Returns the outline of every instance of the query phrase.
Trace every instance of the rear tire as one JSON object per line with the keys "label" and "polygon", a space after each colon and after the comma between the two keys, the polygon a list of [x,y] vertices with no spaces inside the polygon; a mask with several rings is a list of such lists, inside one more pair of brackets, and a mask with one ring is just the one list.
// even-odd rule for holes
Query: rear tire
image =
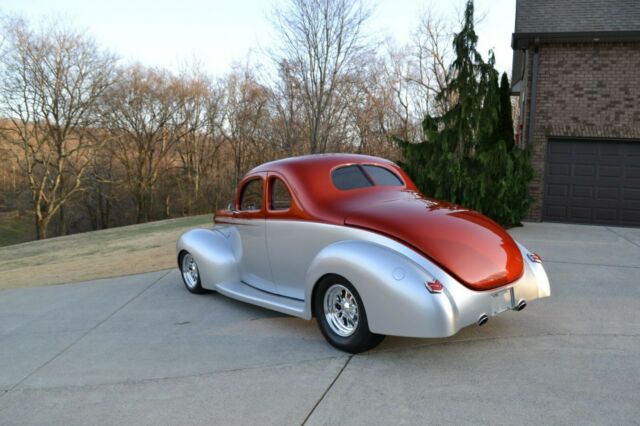
{"label": "rear tire", "polygon": [[206,292],[201,285],[199,270],[194,257],[188,251],[184,251],[180,254],[179,261],[179,266],[183,282],[188,291],[195,294],[201,294]]}
{"label": "rear tire", "polygon": [[331,345],[343,351],[354,354],[369,350],[380,344],[385,336],[376,334],[370,332],[364,305],[358,293],[351,283],[339,275],[328,275],[319,282],[314,292],[313,305],[315,315],[320,329],[324,337]]}

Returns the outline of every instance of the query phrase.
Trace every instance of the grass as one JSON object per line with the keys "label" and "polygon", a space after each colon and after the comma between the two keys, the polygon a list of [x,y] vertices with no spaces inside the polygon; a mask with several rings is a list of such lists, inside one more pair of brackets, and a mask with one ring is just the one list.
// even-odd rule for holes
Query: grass
{"label": "grass", "polygon": [[29,215],[24,215],[26,216],[7,218],[0,218],[0,247],[35,240],[35,229],[33,217]]}
{"label": "grass", "polygon": [[67,236],[0,247],[0,289],[27,287],[81,281],[155,271],[170,268],[176,266],[175,253],[175,243],[180,234],[190,228],[212,225],[212,215],[205,215],[159,221]]}

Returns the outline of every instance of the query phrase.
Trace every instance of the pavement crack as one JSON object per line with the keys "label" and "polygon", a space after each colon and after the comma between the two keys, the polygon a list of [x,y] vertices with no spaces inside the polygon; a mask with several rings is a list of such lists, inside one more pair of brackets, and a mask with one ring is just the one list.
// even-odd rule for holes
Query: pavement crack
{"label": "pavement crack", "polygon": [[625,236],[624,235],[617,232],[611,228],[610,227],[606,227],[606,229],[614,234],[619,237],[623,239],[633,245],[640,248],[640,244],[637,243],[632,240],[629,239]]}
{"label": "pavement crack", "polygon": [[159,277],[111,313],[95,325],[83,333],[77,338],[47,361],[32,371],[12,386],[0,396],[0,399],[15,389],[31,377],[45,367],[68,351],[72,347],[93,331],[99,327],[139,297],[157,283],[169,274],[170,270]]}
{"label": "pavement crack", "polygon": [[303,426],[306,424],[319,405],[320,404],[337,381],[353,357],[355,355],[349,355],[345,363],[340,370],[336,376],[312,408],[305,418],[301,424]]}

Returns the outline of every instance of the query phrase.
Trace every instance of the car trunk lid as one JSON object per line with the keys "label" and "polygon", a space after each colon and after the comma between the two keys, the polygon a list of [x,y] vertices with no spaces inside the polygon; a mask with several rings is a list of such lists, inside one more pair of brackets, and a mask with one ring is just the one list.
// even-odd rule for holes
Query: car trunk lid
{"label": "car trunk lid", "polygon": [[367,229],[383,234],[400,241],[418,251],[439,265],[468,288],[479,291],[492,289],[513,282],[523,274],[523,259],[517,244],[504,229],[490,219],[477,212],[446,203],[425,198],[412,191],[408,197],[406,191],[403,196],[395,200],[389,200],[360,209],[355,209],[348,214],[344,221],[345,225]]}

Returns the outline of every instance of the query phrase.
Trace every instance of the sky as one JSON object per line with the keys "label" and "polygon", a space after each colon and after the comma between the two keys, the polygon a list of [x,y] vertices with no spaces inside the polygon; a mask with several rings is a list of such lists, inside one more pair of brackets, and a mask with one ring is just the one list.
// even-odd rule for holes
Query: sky
{"label": "sky", "polygon": [[[100,45],[114,52],[125,60],[152,66],[165,67],[177,72],[186,64],[197,61],[203,69],[215,75],[222,75],[236,62],[260,62],[262,53],[268,48],[275,36],[269,16],[273,7],[284,0],[23,0],[0,0],[0,13],[18,14],[34,22],[49,19],[64,19],[93,36]],[[427,10],[455,22],[464,7],[465,0],[371,0],[374,12],[369,28],[372,34],[389,34],[399,45],[409,41],[422,13]],[[476,28],[479,38],[478,48],[484,57],[490,48],[494,50],[497,70],[510,72],[512,53],[510,45],[515,16],[515,0],[475,0],[476,17],[483,16]]]}

